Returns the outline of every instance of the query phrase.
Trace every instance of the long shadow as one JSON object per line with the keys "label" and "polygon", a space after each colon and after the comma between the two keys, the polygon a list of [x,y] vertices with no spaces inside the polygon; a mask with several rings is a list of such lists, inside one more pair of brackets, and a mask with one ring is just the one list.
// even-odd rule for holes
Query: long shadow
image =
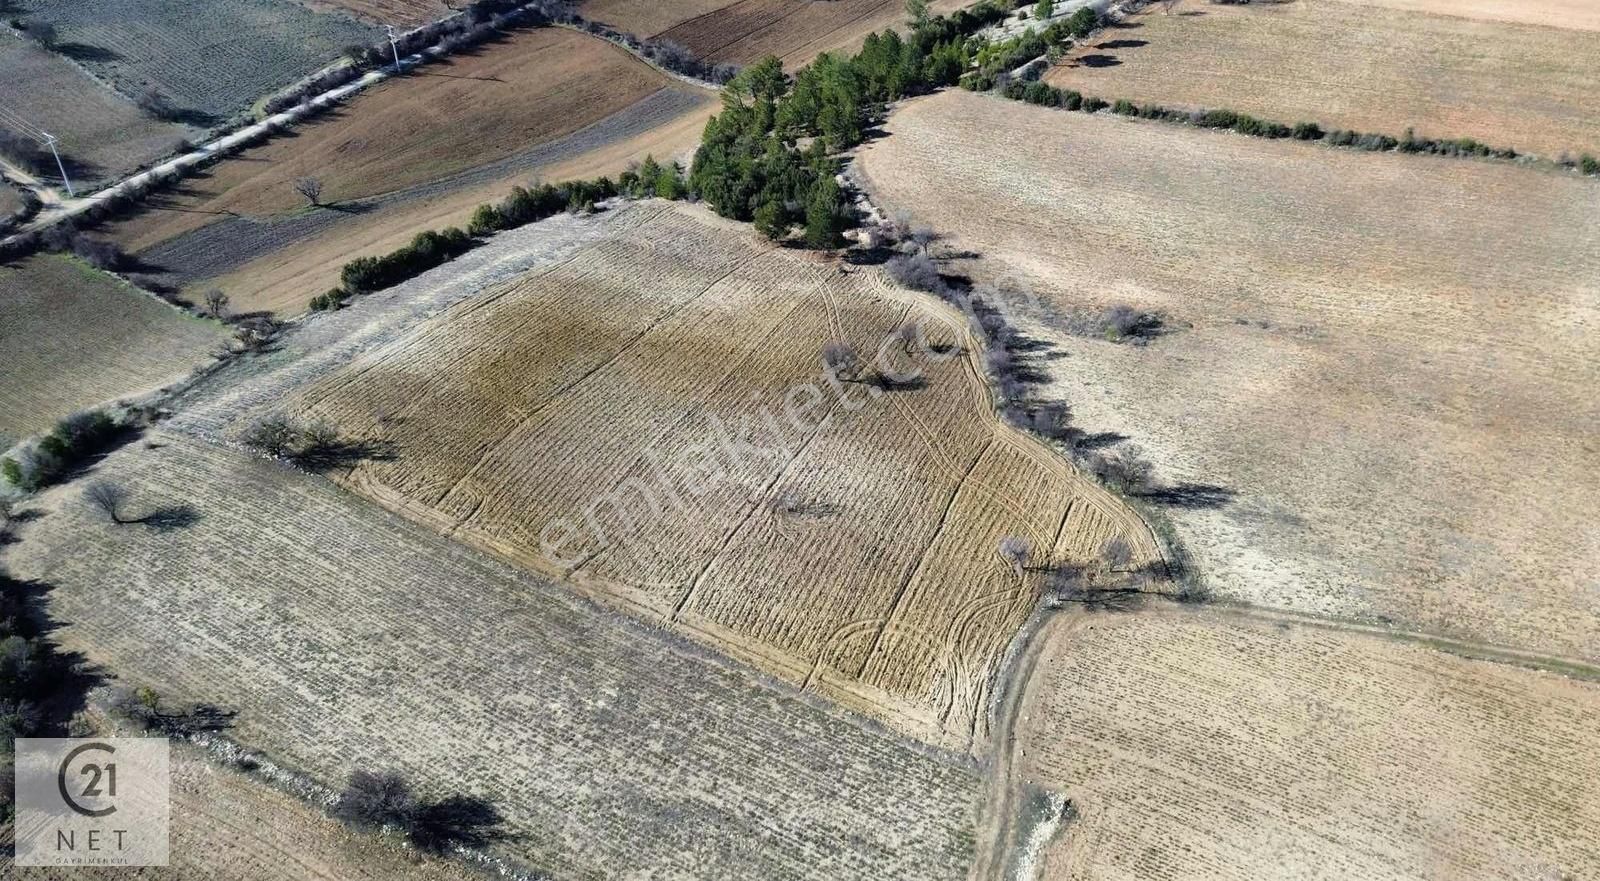
{"label": "long shadow", "polygon": [[11,737],[65,737],[69,720],[86,706],[87,693],[105,680],[102,670],[91,665],[83,654],[62,650],[51,637],[64,623],[49,616],[46,597],[53,587],[36,581],[21,581],[0,571],[0,643],[5,643],[10,668],[5,698],[13,703],[11,724],[0,727],[0,735],[8,745]]}
{"label": "long shadow", "polygon": [[307,470],[319,472],[352,467],[364,461],[388,462],[398,459],[394,446],[388,442],[368,441],[344,441],[340,440],[305,452],[296,457],[296,462]]}
{"label": "long shadow", "polygon": [[1148,45],[1148,41],[1137,39],[1117,39],[1096,44],[1094,48],[1103,50],[1110,49],[1121,49],[1142,47]]}
{"label": "long shadow", "polygon": [[1096,53],[1092,53],[1080,57],[1069,66],[1075,67],[1104,68],[1121,65],[1123,63],[1116,56]]}
{"label": "long shadow", "polygon": [[132,519],[128,523],[142,525],[163,532],[172,531],[191,527],[201,519],[201,513],[189,504],[179,504],[154,510],[138,518]]}
{"label": "long shadow", "polygon": [[1156,504],[1186,509],[1215,509],[1229,504],[1236,495],[1234,491],[1226,487],[1211,484],[1193,483],[1181,483],[1165,487],[1154,488],[1137,493],[1138,497]]}
{"label": "long shadow", "polygon": [[124,56],[112,50],[101,46],[74,42],[62,42],[52,45],[53,50],[71,59],[82,62],[109,62],[121,60]]}

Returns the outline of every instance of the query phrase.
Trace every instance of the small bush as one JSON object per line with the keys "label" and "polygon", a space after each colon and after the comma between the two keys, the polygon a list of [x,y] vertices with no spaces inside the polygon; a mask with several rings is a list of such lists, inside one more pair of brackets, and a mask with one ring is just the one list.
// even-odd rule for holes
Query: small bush
{"label": "small bush", "polygon": [[1108,102],[1098,97],[1087,97],[1082,100],[1081,111],[1088,113],[1096,113],[1109,106]]}
{"label": "small bush", "polygon": [[1583,154],[1580,158],[1578,167],[1581,173],[1585,175],[1600,175],[1600,160],[1589,154]]}
{"label": "small bush", "polygon": [[1324,132],[1318,124],[1311,122],[1302,122],[1295,125],[1292,131],[1291,135],[1294,139],[1303,141],[1318,140],[1324,137]]}
{"label": "small bush", "polygon": [[1139,112],[1138,107],[1131,101],[1127,99],[1118,99],[1112,106],[1112,112],[1119,115],[1130,116],[1136,116]]}

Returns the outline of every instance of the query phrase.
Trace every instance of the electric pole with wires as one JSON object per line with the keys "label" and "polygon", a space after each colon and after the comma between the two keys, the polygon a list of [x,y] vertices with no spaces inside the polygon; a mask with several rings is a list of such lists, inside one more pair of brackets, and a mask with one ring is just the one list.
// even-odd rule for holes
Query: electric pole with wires
{"label": "electric pole with wires", "polygon": [[75,198],[75,193],[56,146],[58,139],[49,133],[41,131],[42,138],[51,151],[56,161],[61,174],[63,183],[70,197]]}
{"label": "electric pole with wires", "polygon": [[384,25],[388,39],[390,43],[394,58],[395,73],[399,74],[401,70],[400,58],[398,54],[397,41],[395,30],[392,25]]}

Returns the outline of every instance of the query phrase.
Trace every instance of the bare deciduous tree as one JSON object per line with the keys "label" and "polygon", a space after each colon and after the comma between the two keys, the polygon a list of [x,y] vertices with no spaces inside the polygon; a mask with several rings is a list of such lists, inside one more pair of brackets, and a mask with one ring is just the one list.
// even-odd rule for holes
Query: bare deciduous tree
{"label": "bare deciduous tree", "polygon": [[294,186],[295,190],[308,200],[312,206],[320,205],[320,199],[323,189],[322,183],[318,178],[309,176],[296,179]]}
{"label": "bare deciduous tree", "polygon": [[828,372],[842,381],[851,382],[860,381],[861,365],[859,356],[850,345],[841,341],[833,341],[824,346],[822,357],[824,365]]}
{"label": "bare deciduous tree", "polygon": [[275,457],[281,457],[291,452],[299,441],[300,433],[288,418],[280,414],[269,414],[255,421],[246,431],[242,439],[245,444]]}
{"label": "bare deciduous tree", "polygon": [[112,522],[119,525],[129,522],[122,518],[121,510],[128,500],[128,491],[119,484],[103,481],[97,481],[86,488],[84,496],[89,505]]}
{"label": "bare deciduous tree", "polygon": [[1006,536],[999,541],[997,550],[1000,556],[1010,564],[1019,578],[1023,576],[1025,570],[1030,548],[1027,539],[1015,536]]}
{"label": "bare deciduous tree", "polygon": [[1121,570],[1129,564],[1132,558],[1131,548],[1126,540],[1120,537],[1114,537],[1107,540],[1102,546],[1100,555],[1103,565],[1110,571]]}
{"label": "bare deciduous tree", "polygon": [[48,22],[27,22],[25,29],[25,35],[36,42],[41,46],[47,48],[53,48],[58,40],[58,32],[54,25]]}
{"label": "bare deciduous tree", "polygon": [[220,289],[213,288],[206,291],[204,295],[204,305],[206,313],[214,318],[221,319],[225,317],[230,297]]}

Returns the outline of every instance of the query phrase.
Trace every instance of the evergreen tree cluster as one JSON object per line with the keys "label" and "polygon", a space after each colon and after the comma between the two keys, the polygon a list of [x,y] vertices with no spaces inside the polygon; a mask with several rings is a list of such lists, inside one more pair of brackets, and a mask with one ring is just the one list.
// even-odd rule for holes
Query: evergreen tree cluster
{"label": "evergreen tree cluster", "polygon": [[786,238],[797,224],[803,226],[805,244],[819,249],[840,245],[842,232],[852,225],[852,212],[836,179],[838,152],[859,145],[886,103],[956,83],[972,61],[967,35],[1004,17],[1011,8],[1010,0],[993,0],[948,16],[918,17],[910,38],[891,30],[870,35],[855,55],[824,54],[789,78],[776,57],[769,57],[743,70],[724,90],[722,111],[708,122],[689,177],[689,187],[722,216],[755,223],[762,233],[775,240]]}

